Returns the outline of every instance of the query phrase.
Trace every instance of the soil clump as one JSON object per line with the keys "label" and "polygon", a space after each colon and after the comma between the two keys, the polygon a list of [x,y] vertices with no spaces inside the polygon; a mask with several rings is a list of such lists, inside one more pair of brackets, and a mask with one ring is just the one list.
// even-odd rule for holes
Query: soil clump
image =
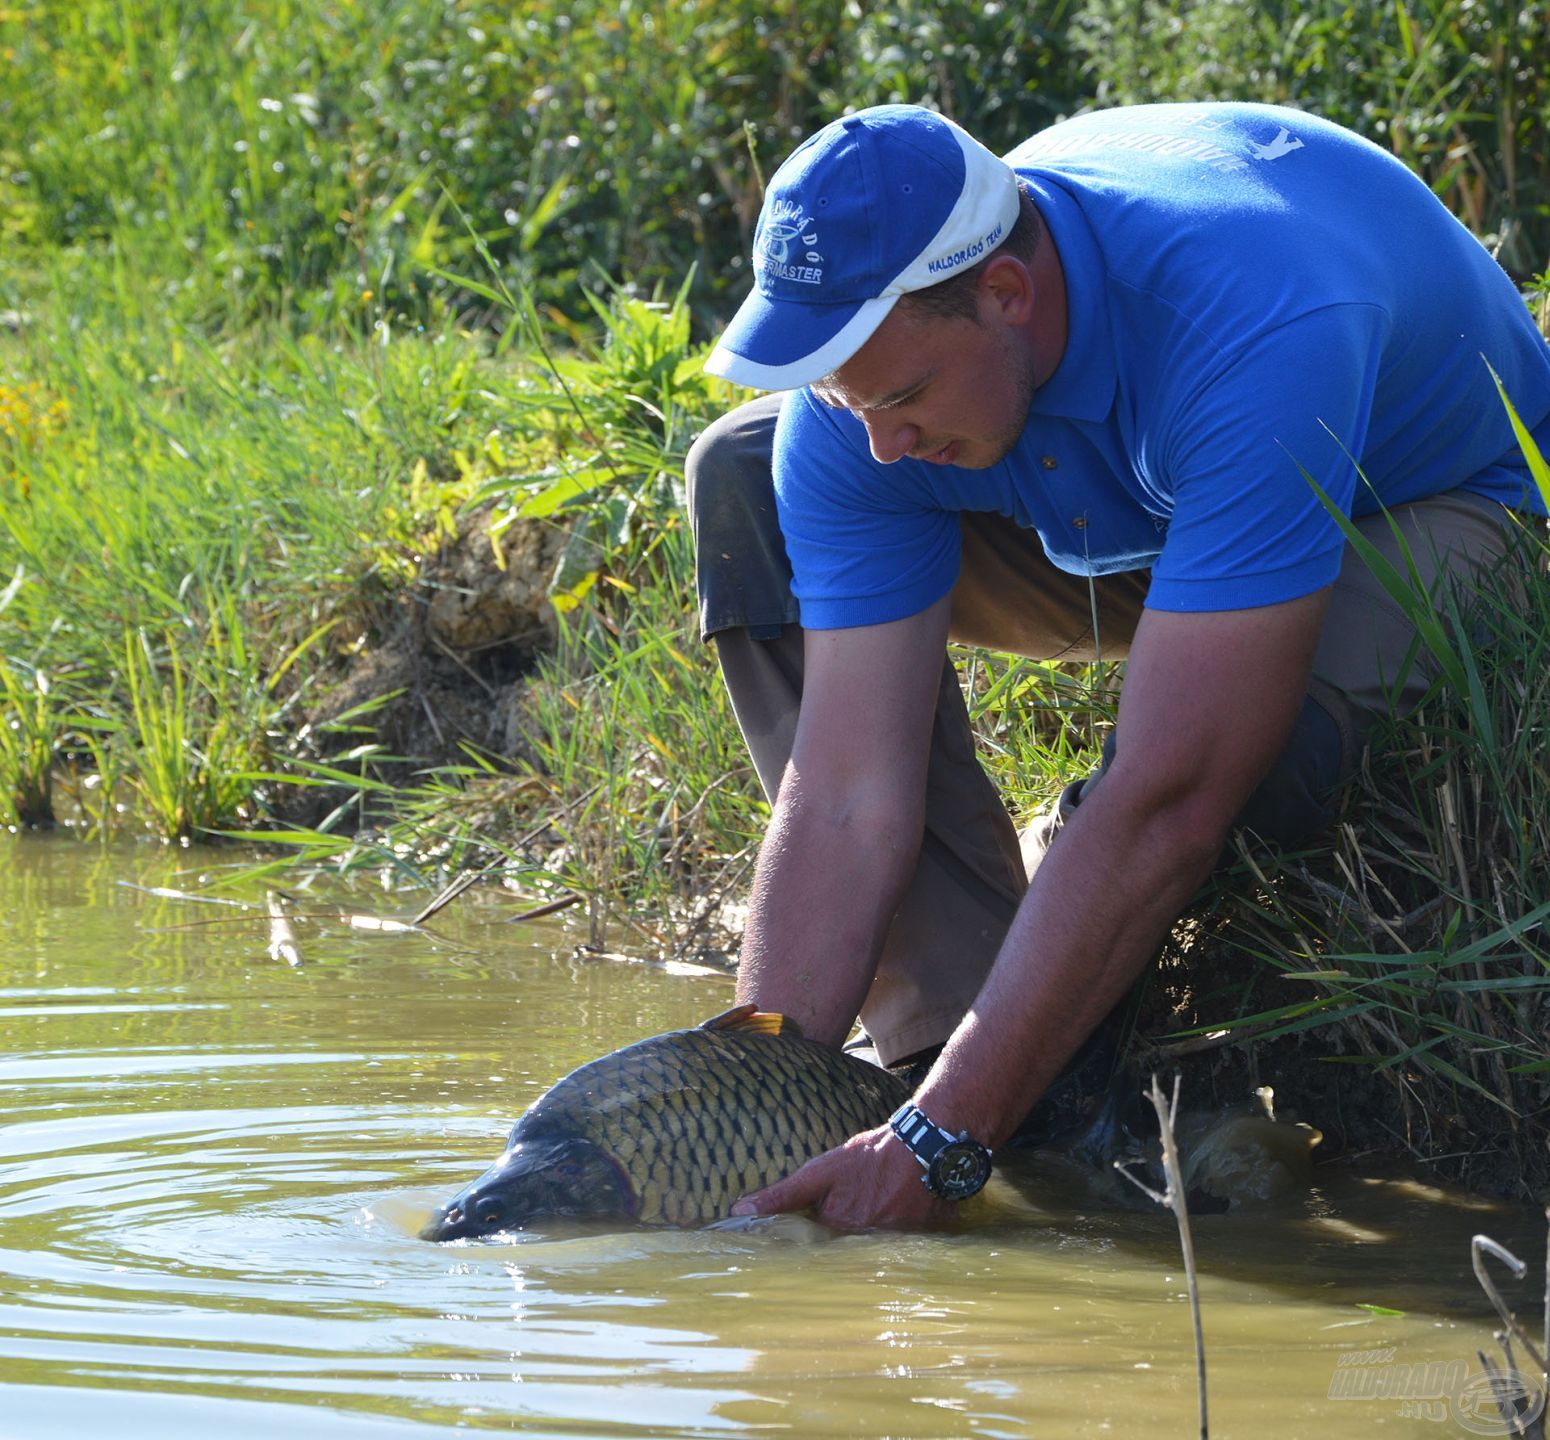
{"label": "soil clump", "polygon": [[[305,712],[302,736],[318,758],[329,759],[372,737],[387,751],[372,761],[375,773],[405,783],[415,774],[468,762],[470,749],[500,765],[515,767],[534,759],[522,701],[538,657],[554,648],[558,623],[547,589],[567,542],[567,531],[552,522],[520,519],[491,536],[492,512],[487,507],[465,517],[457,533],[425,557],[417,578],[365,616],[362,641],[334,661],[334,672]],[[339,803],[343,789],[288,786],[271,801],[283,821],[304,826],[315,822]]]}

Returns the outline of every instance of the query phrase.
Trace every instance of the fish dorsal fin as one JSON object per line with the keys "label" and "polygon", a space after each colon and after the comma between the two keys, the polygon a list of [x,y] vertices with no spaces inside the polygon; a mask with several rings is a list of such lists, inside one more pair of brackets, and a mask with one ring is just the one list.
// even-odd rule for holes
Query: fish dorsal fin
{"label": "fish dorsal fin", "polygon": [[698,1028],[709,1030],[728,1030],[777,1036],[800,1037],[802,1032],[798,1023],[780,1013],[760,1011],[754,1003],[747,1003],[733,1008],[704,1022]]}

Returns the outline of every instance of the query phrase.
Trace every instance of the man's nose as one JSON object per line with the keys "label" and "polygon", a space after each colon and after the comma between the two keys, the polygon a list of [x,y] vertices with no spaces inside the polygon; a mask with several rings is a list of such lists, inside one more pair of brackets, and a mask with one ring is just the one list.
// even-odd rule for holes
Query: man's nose
{"label": "man's nose", "polygon": [[879,463],[890,464],[906,456],[918,442],[920,433],[918,427],[892,418],[885,414],[862,414],[860,417],[866,429],[871,453]]}

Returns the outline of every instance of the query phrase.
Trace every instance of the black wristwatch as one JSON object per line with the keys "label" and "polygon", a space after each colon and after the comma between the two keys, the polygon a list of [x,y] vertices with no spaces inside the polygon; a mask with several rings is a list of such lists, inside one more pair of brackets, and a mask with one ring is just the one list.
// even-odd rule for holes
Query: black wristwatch
{"label": "black wristwatch", "polygon": [[955,1201],[967,1199],[982,1189],[990,1175],[992,1155],[988,1148],[971,1139],[966,1131],[956,1136],[934,1124],[912,1101],[907,1101],[890,1117],[889,1124],[893,1132],[911,1152],[926,1171],[921,1180],[939,1197]]}

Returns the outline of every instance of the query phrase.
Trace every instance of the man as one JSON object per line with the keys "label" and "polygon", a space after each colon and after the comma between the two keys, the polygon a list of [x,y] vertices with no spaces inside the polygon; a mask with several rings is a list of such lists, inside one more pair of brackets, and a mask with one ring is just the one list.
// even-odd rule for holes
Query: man
{"label": "man", "polygon": [[[1240,824],[1288,841],[1318,829],[1329,789],[1355,769],[1365,728],[1387,706],[1414,704],[1426,681],[1405,659],[1414,634],[1345,545],[1324,496],[1393,556],[1392,514],[1425,580],[1464,582],[1505,552],[1510,509],[1543,511],[1491,383],[1489,359],[1530,428],[1550,440],[1550,353],[1508,280],[1417,179],[1378,148],[1312,115],[1244,104],[1114,109],[1058,124],[1000,160],[944,119],[914,107],[882,107],[838,120],[797,149],[770,182],[755,241],[756,284],[707,368],[773,395],[733,413],[701,437],[688,465],[703,617],[774,813],[755,874],[738,997],[795,1017],[814,1038],[839,1045],[859,1013],[885,1064],[940,1051],[906,1110],[739,1205],[743,1213],[805,1208],[836,1226],[921,1224],[982,1184],[990,1156],[1128,988]],[[962,698],[943,651],[949,637],[1046,658],[1129,657],[1114,742],[1098,775],[1071,787],[1024,848],[974,758]]]}

